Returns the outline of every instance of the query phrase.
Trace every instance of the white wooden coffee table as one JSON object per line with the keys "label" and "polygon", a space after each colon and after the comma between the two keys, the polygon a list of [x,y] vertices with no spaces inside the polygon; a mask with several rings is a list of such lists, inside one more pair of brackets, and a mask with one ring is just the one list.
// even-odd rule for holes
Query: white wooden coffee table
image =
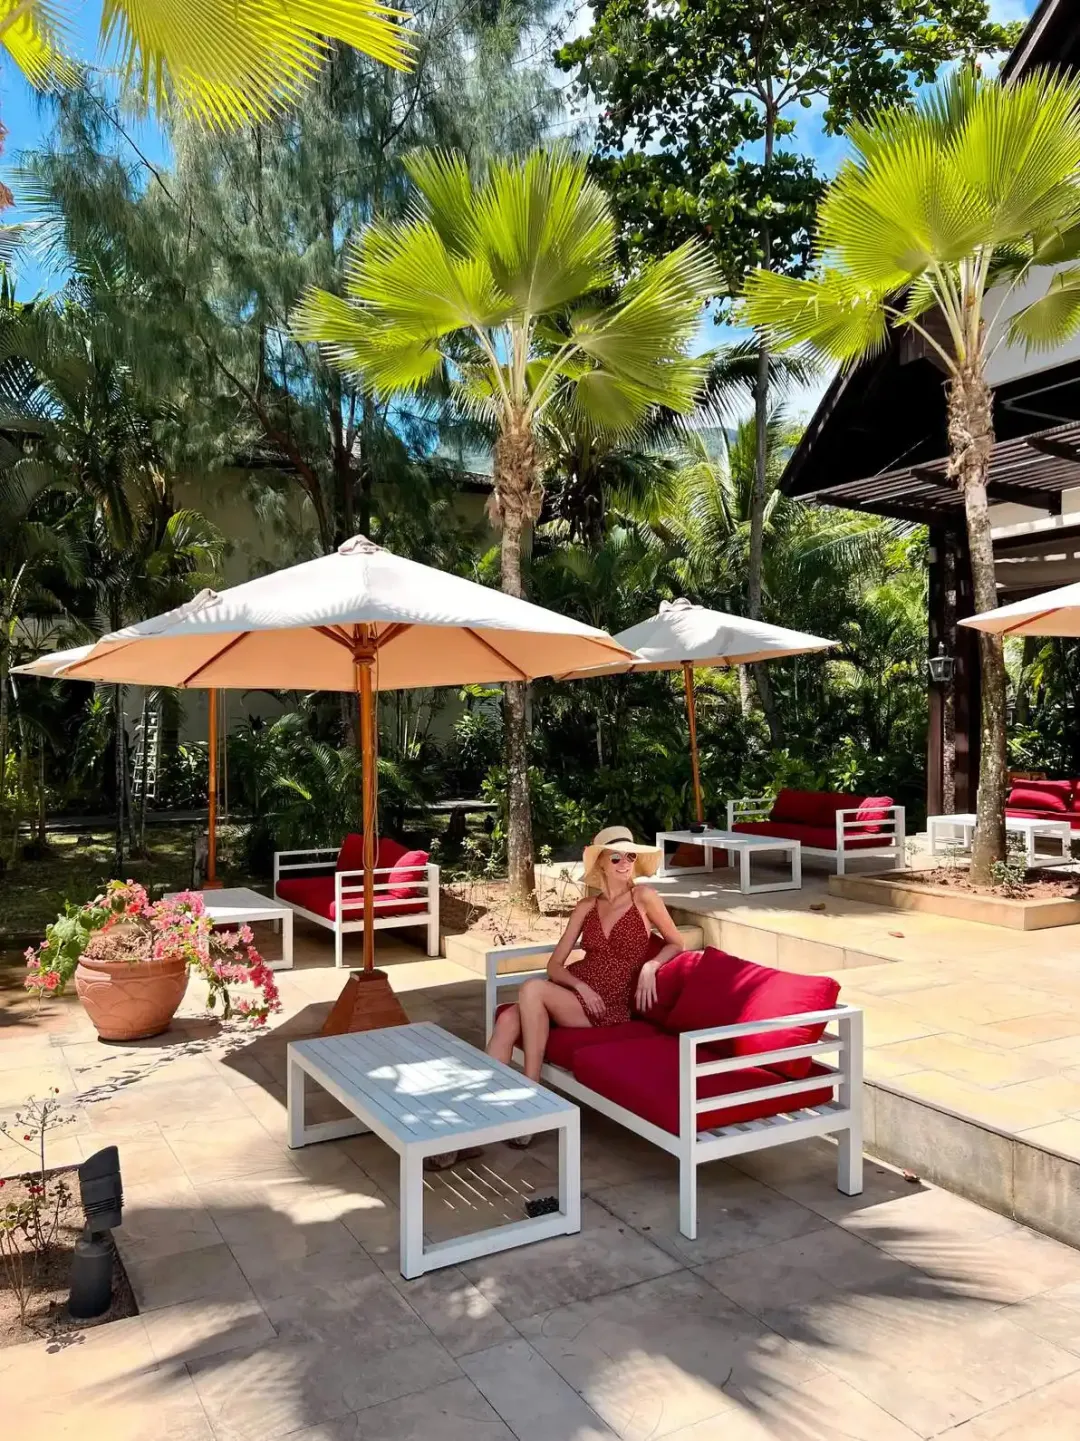
{"label": "white wooden coffee table", "polygon": [[[521,1245],[580,1230],[580,1134],[578,1109],[571,1103],[432,1023],[420,1023],[296,1042],[288,1046],[287,1091],[289,1147],[295,1148],[318,1141],[373,1131],[400,1156],[400,1271],[406,1278]],[[424,1157],[552,1129],[559,1130],[559,1211],[446,1240],[424,1243]],[[305,1092],[309,1077],[352,1113],[352,1118],[305,1124]]]}
{"label": "white wooden coffee table", "polygon": [[[1030,868],[1060,865],[1071,861],[1072,826],[1068,820],[1057,821],[1050,818],[1032,818],[1005,816],[1005,832],[1022,835],[1024,843],[1026,864]],[[977,819],[976,813],[958,813],[950,815],[928,816],[927,824],[930,853],[934,856],[954,845],[966,850],[970,848]],[[1036,851],[1036,840],[1049,840],[1058,847],[1050,853]]]}
{"label": "white wooden coffee table", "polygon": [[259,921],[274,921],[282,933],[282,959],[267,963],[271,970],[289,969],[293,968],[293,912],[289,907],[247,888],[224,888],[199,891],[207,914],[215,925],[232,926]]}
{"label": "white wooden coffee table", "polygon": [[[739,857],[740,893],[751,894],[801,888],[801,845],[799,841],[775,837],[757,836],[739,832],[711,829],[696,834],[688,830],[656,833],[656,843],[663,854],[658,876],[665,877],[705,873],[712,870],[713,853],[717,850],[735,852]],[[751,883],[750,866],[751,856],[770,853],[787,854],[791,869],[790,878]],[[705,856],[704,865],[667,868],[666,843],[697,846],[703,849]]]}

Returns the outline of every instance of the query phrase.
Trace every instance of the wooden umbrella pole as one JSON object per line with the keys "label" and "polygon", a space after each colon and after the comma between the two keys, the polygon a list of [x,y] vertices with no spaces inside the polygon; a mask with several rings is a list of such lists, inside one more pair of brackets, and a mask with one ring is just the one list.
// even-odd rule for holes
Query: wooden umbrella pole
{"label": "wooden umbrella pole", "polygon": [[211,688],[208,692],[208,831],[207,870],[204,889],[219,889],[221,884],[217,877],[217,811],[218,783],[217,779],[218,741],[217,691]]}
{"label": "wooden umbrella pole", "polygon": [[374,708],[372,684],[373,649],[358,647],[354,657],[359,704],[362,765],[362,808],[364,876],[363,968],[369,974],[374,968],[374,869],[376,862],[376,788],[376,766]]}
{"label": "wooden umbrella pole", "polygon": [[684,662],[683,666],[690,744],[696,818],[697,823],[704,824],[704,815],[697,740],[695,687],[693,665],[689,662]]}

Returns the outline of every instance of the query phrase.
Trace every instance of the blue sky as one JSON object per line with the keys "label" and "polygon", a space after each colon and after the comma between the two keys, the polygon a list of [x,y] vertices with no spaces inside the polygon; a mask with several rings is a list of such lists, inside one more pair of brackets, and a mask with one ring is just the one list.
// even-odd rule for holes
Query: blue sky
{"label": "blue sky", "polygon": [[[0,66],[0,116],[8,131],[4,159],[10,164],[16,164],[19,150],[34,149],[46,139],[52,123],[49,102],[43,102],[22,79],[15,68],[9,63]],[[797,137],[799,150],[812,155],[825,172],[832,172],[843,152],[843,140],[825,135],[821,127],[819,107],[801,113]],[[71,47],[74,54],[85,60],[98,59],[98,36],[101,8],[100,0],[87,0],[72,6]],[[151,121],[130,126],[137,143],[153,163],[167,162],[168,142],[159,127]],[[20,264],[17,289],[20,296],[29,296],[56,284],[56,279],[31,259]],[[1034,9],[1036,0],[993,0],[990,7],[993,18],[1003,21],[1026,19]],[[825,377],[791,399],[791,407],[796,413],[807,414],[812,411],[829,378]],[[732,327],[703,326],[702,345],[710,345],[738,334]],[[579,17],[578,29],[588,18]]]}

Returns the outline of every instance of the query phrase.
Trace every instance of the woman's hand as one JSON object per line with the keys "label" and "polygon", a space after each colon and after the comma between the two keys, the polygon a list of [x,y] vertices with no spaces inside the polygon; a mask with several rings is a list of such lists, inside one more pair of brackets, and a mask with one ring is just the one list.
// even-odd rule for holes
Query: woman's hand
{"label": "woman's hand", "polygon": [[604,1014],[606,1007],[600,996],[586,982],[577,982],[573,987],[587,1015],[598,1019]]}
{"label": "woman's hand", "polygon": [[657,1001],[657,988],[656,977],[660,968],[660,964],[656,959],[645,962],[639,973],[635,997],[635,1008],[640,1012],[644,1012]]}

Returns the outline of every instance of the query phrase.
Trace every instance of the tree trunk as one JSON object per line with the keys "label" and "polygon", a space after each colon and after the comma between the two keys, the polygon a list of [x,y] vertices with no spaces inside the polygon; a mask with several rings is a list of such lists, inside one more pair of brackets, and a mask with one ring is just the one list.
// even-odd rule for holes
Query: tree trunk
{"label": "tree trunk", "polygon": [[8,638],[9,619],[6,615],[0,618],[4,628],[3,635],[0,639],[0,846],[2,839],[5,810],[7,798],[7,758],[9,719],[9,676],[10,654]]}
{"label": "tree trunk", "polygon": [[[755,468],[751,494],[749,552],[747,591],[748,614],[751,619],[760,620],[762,607],[763,535],[767,480],[769,397],[769,352],[763,339],[759,337],[754,393],[755,409]],[[774,749],[781,748],[782,738],[766,665],[759,663],[753,666],[753,677]],[[775,143],[776,110],[769,98],[765,105],[765,123],[763,168],[766,187]],[[761,228],[761,262],[764,269],[771,268],[771,231],[766,219]]]}
{"label": "tree trunk", "polygon": [[[502,588],[506,593],[524,598],[522,555],[526,528],[539,514],[540,491],[535,440],[528,425],[523,421],[509,425],[499,436],[495,444],[493,508],[494,518],[502,524],[501,557]],[[536,905],[532,825],[528,772],[528,688],[525,682],[507,682],[504,686],[504,718],[505,754],[508,778],[508,876],[511,901],[531,907]]]}
{"label": "tree trunk", "polygon": [[[955,814],[956,750],[956,682],[955,675],[944,684],[942,702],[942,808],[944,814]],[[944,545],[943,566],[943,640],[947,654],[955,657],[957,646],[957,554],[953,539],[947,535]]]}
{"label": "tree trunk", "polygon": [[[949,473],[963,490],[975,602],[978,613],[992,610],[998,605],[986,483],[993,442],[992,395],[980,367],[963,370],[949,385],[948,422],[950,449]],[[1006,734],[1006,678],[1002,637],[979,632],[981,683],[981,741],[977,819],[972,848],[971,875],[975,883],[990,883],[994,864],[1006,856],[1004,813],[1007,787]]]}
{"label": "tree trunk", "polygon": [[38,794],[37,817],[37,842],[40,847],[44,848],[47,842],[46,781],[46,752],[44,736],[39,740],[38,761]]}

